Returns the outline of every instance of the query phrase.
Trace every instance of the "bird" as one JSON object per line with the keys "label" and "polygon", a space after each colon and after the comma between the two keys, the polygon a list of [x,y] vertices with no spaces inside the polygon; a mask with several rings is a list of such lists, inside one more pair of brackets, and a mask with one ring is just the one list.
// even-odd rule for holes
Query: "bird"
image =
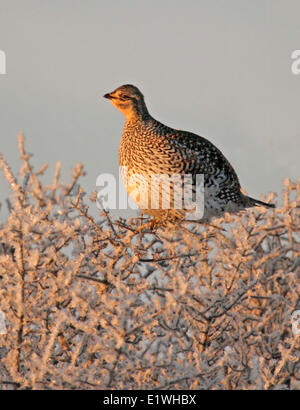
{"label": "bird", "polygon": [[[274,208],[274,204],[266,203],[243,194],[239,179],[233,167],[218,148],[206,138],[187,131],[172,128],[153,118],[148,111],[143,94],[135,85],[125,84],[104,95],[125,117],[125,123],[119,148],[119,164],[123,181],[129,195],[137,204],[142,211],[153,216],[158,221],[171,221],[188,219],[189,214],[195,215],[193,205],[197,194],[197,190],[203,193],[201,205],[198,220],[205,222],[210,221],[216,217],[220,217],[227,213],[236,213],[250,207],[259,206]],[[188,191],[183,184],[187,179],[191,194],[185,202],[184,193]],[[172,178],[168,187],[162,182],[162,176]],[[164,201],[163,194],[169,194],[169,201]]]}

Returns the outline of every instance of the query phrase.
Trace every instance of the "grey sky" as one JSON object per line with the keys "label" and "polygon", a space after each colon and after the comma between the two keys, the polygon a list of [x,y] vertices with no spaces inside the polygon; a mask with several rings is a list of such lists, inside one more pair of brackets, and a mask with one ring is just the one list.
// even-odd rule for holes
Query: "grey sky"
{"label": "grey sky", "polygon": [[[62,161],[64,175],[69,175],[71,166],[80,160],[89,174],[81,182],[88,192],[94,191],[97,174],[105,172],[117,172],[118,162],[117,153],[124,120],[122,115],[101,96],[124,83],[136,84],[144,94],[150,113],[159,120],[173,127],[188,130],[206,137],[220,148],[235,168],[249,195],[259,198],[261,194],[276,191],[281,194],[282,181],[285,177],[300,178],[300,77],[291,73],[291,52],[300,48],[300,1],[256,0],[153,0],[149,1],[133,0],[53,0],[48,2],[39,0],[0,0],[0,49],[5,51],[7,59],[7,76],[0,75],[0,149],[16,171],[18,162],[16,133],[24,131],[28,150],[35,154],[34,163],[37,167],[48,161],[52,173],[57,159]],[[1,173],[0,179],[1,203],[9,191]],[[6,210],[2,208],[0,212],[1,220]]]}

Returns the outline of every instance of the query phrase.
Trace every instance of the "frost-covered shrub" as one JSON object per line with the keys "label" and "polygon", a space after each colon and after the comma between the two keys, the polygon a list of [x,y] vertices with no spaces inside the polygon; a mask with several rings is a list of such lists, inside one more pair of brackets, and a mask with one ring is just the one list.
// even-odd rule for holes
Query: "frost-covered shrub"
{"label": "frost-covered shrub", "polygon": [[0,229],[0,388],[108,389],[298,389],[300,385],[300,341],[294,312],[300,309],[300,211],[296,206],[300,201],[300,184],[284,181],[284,207],[271,210],[259,208],[213,221],[213,226],[203,225],[186,226],[170,225],[153,231],[140,226],[140,219],[114,221],[104,211],[99,222],[91,217],[78,184],[84,168],[79,164],[75,167],[70,185],[60,183],[58,163],[51,186],[44,186],[39,179],[47,166],[35,172],[19,135],[19,148],[23,162],[20,171],[22,183],[18,183],[2,156],[0,160],[2,170],[13,191],[9,216]]}

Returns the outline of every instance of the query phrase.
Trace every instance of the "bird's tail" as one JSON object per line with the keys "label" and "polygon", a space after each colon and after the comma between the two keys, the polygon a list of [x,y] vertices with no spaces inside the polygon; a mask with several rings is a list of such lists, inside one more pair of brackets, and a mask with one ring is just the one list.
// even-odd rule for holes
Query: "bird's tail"
{"label": "bird's tail", "polygon": [[270,203],[266,203],[262,201],[246,196],[245,196],[247,204],[247,207],[258,206],[264,206],[270,208],[275,208],[275,204]]}

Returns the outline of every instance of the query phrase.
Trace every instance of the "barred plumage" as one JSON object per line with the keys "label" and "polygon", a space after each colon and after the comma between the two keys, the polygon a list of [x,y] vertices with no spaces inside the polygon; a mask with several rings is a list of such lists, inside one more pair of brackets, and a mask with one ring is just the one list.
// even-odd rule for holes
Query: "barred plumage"
{"label": "barred plumage", "polygon": [[[206,139],[190,132],[173,129],[154,119],[149,113],[145,104],[143,95],[138,88],[132,85],[123,85],[111,93],[105,94],[104,98],[109,98],[112,104],[122,112],[126,119],[119,151],[119,164],[127,169],[127,180],[123,177],[127,190],[140,207],[146,209],[148,213],[163,218],[167,215],[176,218],[186,216],[186,210],[163,210],[161,204],[161,197],[159,201],[159,209],[152,209],[148,197],[142,195],[144,191],[150,192],[150,185],[146,183],[144,177],[149,178],[154,174],[159,175],[165,174],[170,176],[176,174],[181,176],[188,175],[193,175],[194,191],[197,190],[196,175],[204,173],[204,214],[202,219],[207,221],[216,216],[220,216],[226,212],[237,212],[248,207],[259,205],[270,207],[274,206],[249,197],[242,193],[239,180],[232,166],[219,149]],[[151,195],[162,197],[161,188],[151,188]],[[139,176],[131,186],[128,182],[128,178],[135,174]],[[174,190],[178,189],[174,184],[172,194],[174,199]]]}

